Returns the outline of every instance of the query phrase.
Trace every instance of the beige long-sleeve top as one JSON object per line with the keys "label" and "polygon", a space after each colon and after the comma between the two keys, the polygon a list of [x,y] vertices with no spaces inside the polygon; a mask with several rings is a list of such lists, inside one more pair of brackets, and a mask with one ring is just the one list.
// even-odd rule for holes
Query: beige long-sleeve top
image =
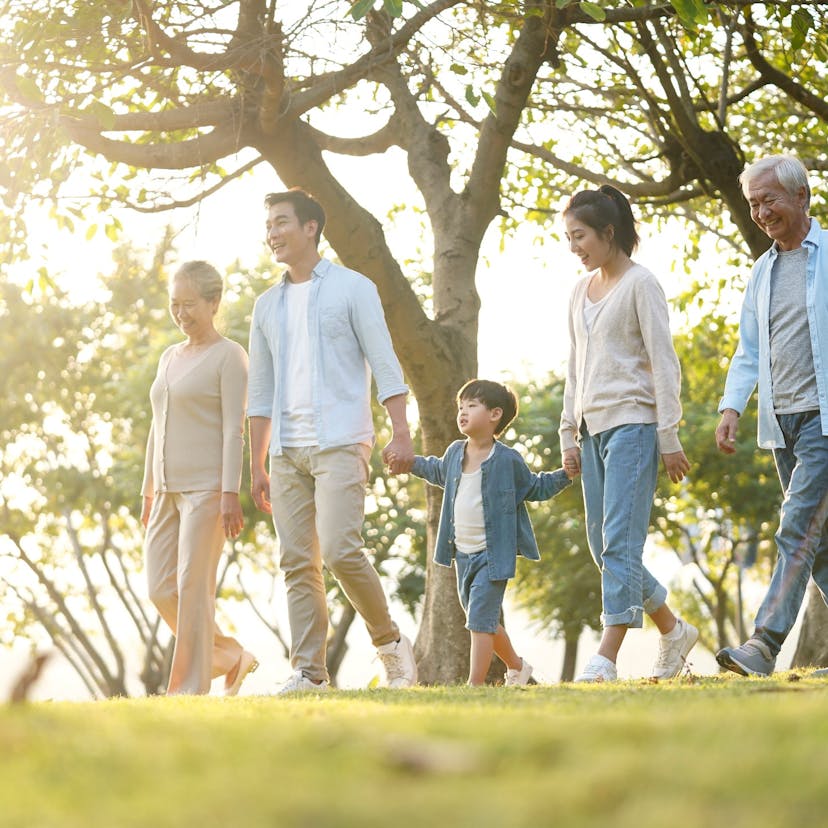
{"label": "beige long-sleeve top", "polygon": [[584,313],[584,302],[591,276],[577,282],[570,299],[569,324],[571,345],[560,430],[561,449],[565,450],[577,446],[581,423],[585,421],[589,434],[597,434],[623,424],[640,423],[656,423],[660,454],[682,451],[678,435],[678,427],[682,412],[680,401],[681,374],[670,331],[668,311],[665,295],[655,276],[644,267],[634,264],[609,293],[595,316],[591,330],[587,329]]}
{"label": "beige long-sleeve top", "polygon": [[248,361],[246,352],[238,343],[222,338],[195,359],[189,371],[170,382],[167,378],[167,369],[178,345],[168,348],[161,356],[156,377],[149,390],[153,417],[147,446],[142,490],[144,497],[160,492],[205,491],[238,492],[241,484],[244,424],[247,402]]}

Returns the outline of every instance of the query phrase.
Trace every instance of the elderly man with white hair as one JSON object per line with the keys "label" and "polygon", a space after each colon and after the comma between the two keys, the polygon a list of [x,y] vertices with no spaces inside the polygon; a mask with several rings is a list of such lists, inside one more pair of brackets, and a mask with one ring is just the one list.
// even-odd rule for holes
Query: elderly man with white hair
{"label": "elderly man with white hair", "polygon": [[719,665],[743,675],[771,675],[776,658],[797,617],[811,575],[824,598],[828,602],[828,346],[828,233],[809,215],[810,191],[806,167],[794,156],[778,155],[764,158],[747,167],[739,178],[754,221],[774,243],[756,262],[745,291],[739,327],[740,342],[731,361],[719,410],[722,415],[716,434],[718,449],[728,454],[734,453],[739,416],[746,406],[758,382],[758,445],[773,451],[784,496],[776,539],[778,555],[769,588],[756,616],[754,635],[739,647],[725,647],[716,654]]}

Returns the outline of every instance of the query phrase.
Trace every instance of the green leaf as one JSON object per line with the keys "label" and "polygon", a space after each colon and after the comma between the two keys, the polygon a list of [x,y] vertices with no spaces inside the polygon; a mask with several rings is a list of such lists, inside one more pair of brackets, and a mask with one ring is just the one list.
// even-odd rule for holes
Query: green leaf
{"label": "green leaf", "polygon": [[400,17],[402,13],[403,4],[402,0],[383,0],[384,7],[385,9],[391,17]]}
{"label": "green leaf", "polygon": [[354,20],[361,20],[367,13],[373,9],[375,0],[357,0],[351,5],[350,14]]}
{"label": "green leaf", "polygon": [[480,101],[480,96],[475,93],[471,85],[467,85],[465,92],[465,98],[467,102],[473,106],[477,106]]}
{"label": "green leaf", "polygon": [[450,67],[450,71],[457,75],[464,75],[468,74],[468,69],[461,64],[456,63],[452,63]]}
{"label": "green leaf", "polygon": [[692,29],[698,25],[706,23],[709,18],[708,9],[703,0],[673,0],[672,4],[683,24]]}
{"label": "green leaf", "polygon": [[39,86],[33,79],[27,76],[19,75],[15,75],[15,84],[20,93],[25,97],[34,101],[40,101],[43,97]]}
{"label": "green leaf", "polygon": [[98,229],[98,225],[93,223],[88,227],[85,238],[89,242],[96,234]]}
{"label": "green leaf", "polygon": [[490,110],[495,116],[497,115],[496,108],[496,101],[494,97],[490,94],[484,91],[480,93]]}
{"label": "green leaf", "polygon": [[804,45],[809,31],[814,27],[814,20],[805,8],[800,7],[792,16],[791,26],[792,32],[791,45],[794,50],[799,50]]}
{"label": "green leaf", "polygon": [[115,125],[116,116],[114,112],[106,105],[98,101],[94,101],[85,111],[92,115],[97,121],[100,127],[105,130],[112,129]]}
{"label": "green leaf", "polygon": [[600,5],[590,2],[581,2],[580,7],[582,11],[597,22],[603,22],[606,18],[606,12]]}

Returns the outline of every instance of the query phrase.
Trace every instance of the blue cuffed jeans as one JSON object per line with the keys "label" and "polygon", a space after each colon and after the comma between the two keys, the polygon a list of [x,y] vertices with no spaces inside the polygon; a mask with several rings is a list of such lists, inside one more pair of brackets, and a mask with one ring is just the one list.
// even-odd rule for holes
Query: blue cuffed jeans
{"label": "blue cuffed jeans", "polygon": [[655,424],[625,424],[591,436],[584,425],[581,430],[582,482],[586,516],[588,544],[593,557],[601,572],[602,588],[602,622],[604,626],[621,625],[637,628],[643,627],[643,613],[651,614],[665,603],[667,591],[642,564],[643,548],[646,541],[658,470],[659,457]]}
{"label": "blue cuffed jeans", "polygon": [[785,448],[774,449],[774,457],[784,494],[778,531],[775,536],[778,554],[769,588],[756,617],[754,635],[767,644],[775,657],[796,620],[809,579],[812,574],[824,600],[828,601],[828,438],[822,434],[819,411],[798,414],[778,415],[777,419],[785,439]]}

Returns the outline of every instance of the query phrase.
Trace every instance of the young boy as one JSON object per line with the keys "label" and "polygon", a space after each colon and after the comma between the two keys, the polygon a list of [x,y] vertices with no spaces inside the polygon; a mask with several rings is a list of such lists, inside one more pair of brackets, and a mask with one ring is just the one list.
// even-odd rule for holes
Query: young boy
{"label": "young boy", "polygon": [[454,557],[460,599],[471,635],[469,685],[484,685],[494,651],[507,665],[505,685],[527,685],[532,674],[532,667],[516,653],[504,628],[500,623],[501,607],[508,579],[515,576],[517,554],[536,561],[540,556],[524,500],[537,501],[551,498],[567,486],[576,473],[560,470],[535,474],[529,469],[521,455],[495,438],[504,432],[517,414],[518,401],[511,389],[493,381],[474,379],[465,384],[457,394],[457,426],[466,439],[452,442],[442,458],[417,456],[411,473],[445,489],[435,551],[435,563],[450,567]]}

